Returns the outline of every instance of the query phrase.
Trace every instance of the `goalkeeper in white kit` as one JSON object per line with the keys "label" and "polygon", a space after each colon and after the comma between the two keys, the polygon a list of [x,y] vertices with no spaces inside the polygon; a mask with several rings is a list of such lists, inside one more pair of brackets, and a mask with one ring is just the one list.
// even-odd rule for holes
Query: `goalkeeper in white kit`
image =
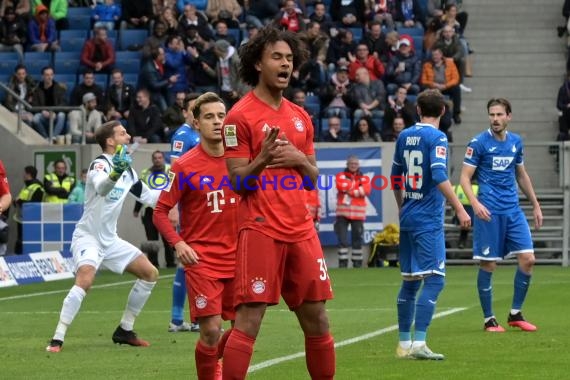
{"label": "goalkeeper in white kit", "polygon": [[148,342],[139,338],[133,330],[134,322],[149,297],[158,277],[158,271],[140,250],[117,235],[117,223],[126,197],[129,193],[144,204],[154,207],[161,191],[150,189],[138,179],[136,172],[131,167],[131,158],[127,153],[127,145],[130,140],[130,136],[118,121],[112,121],[99,126],[95,132],[95,139],[104,152],[90,164],[85,187],[85,195],[84,212],[74,231],[71,246],[75,267],[75,283],[64,300],[55,334],[45,350],[56,353],[61,351],[67,329],[78,313],[85,295],[92,285],[98,268],[102,266],[116,273],[130,272],[138,278],[135,282],[127,300],[127,304],[120,323],[112,337],[113,343],[126,344],[133,346],[149,346]]}

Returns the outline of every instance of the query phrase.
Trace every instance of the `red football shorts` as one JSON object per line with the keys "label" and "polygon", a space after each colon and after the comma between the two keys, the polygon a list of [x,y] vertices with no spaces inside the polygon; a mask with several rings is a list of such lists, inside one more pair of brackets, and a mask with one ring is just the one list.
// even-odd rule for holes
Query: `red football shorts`
{"label": "red football shorts", "polygon": [[217,279],[202,275],[200,272],[189,267],[185,267],[185,277],[191,316],[193,321],[198,318],[216,315],[221,315],[223,320],[235,320],[234,301],[234,278]]}
{"label": "red football shorts", "polygon": [[334,298],[321,245],[317,235],[307,240],[293,243],[278,241],[255,230],[247,229],[240,231],[237,250],[236,261],[235,290],[235,306],[245,303],[265,303],[271,305],[278,304],[281,295],[291,310],[297,309],[304,301],[322,301]]}

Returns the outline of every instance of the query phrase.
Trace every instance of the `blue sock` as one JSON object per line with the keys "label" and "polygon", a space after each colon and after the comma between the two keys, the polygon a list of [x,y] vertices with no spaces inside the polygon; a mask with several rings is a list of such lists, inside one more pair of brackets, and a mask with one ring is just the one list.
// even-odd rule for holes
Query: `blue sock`
{"label": "blue sock", "polygon": [[525,273],[521,271],[519,266],[515,275],[514,282],[514,293],[512,305],[512,309],[516,309],[518,310],[522,309],[523,302],[524,302],[530,283],[531,275]]}
{"label": "blue sock", "polygon": [[415,329],[415,335],[414,340],[425,340],[427,329],[431,322],[435,309],[436,302],[441,291],[443,290],[445,282],[445,277],[438,275],[432,275],[424,279],[423,287],[416,306]]}
{"label": "blue sock", "polygon": [[397,300],[398,322],[400,334],[400,341],[411,340],[411,327],[415,312],[415,304],[416,294],[421,284],[420,280],[415,281],[402,281],[402,285]]}
{"label": "blue sock", "polygon": [[492,286],[491,282],[492,278],[492,272],[488,272],[483,270],[484,269],[479,269],[477,280],[477,285],[481,307],[482,307],[484,318],[488,318],[494,315],[492,309]]}
{"label": "blue sock", "polygon": [[183,268],[177,268],[173,283],[172,296],[171,323],[178,325],[182,325],[184,318],[184,306],[186,297],[186,293],[185,274]]}

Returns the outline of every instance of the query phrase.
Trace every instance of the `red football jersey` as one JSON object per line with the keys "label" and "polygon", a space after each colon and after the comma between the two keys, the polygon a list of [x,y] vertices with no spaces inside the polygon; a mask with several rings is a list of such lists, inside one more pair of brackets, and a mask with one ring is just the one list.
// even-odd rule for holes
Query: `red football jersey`
{"label": "red football jersey", "polygon": [[6,170],[1,160],[0,162],[0,195],[2,195],[10,193],[9,183],[6,174]]}
{"label": "red football jersey", "polygon": [[[234,276],[238,230],[237,219],[239,196],[231,190],[230,183],[225,161],[223,157],[211,157],[199,145],[179,158],[172,166],[169,173],[170,184],[161,193],[154,212],[155,226],[171,245],[183,240],[197,252],[199,259],[199,263],[194,268],[202,270],[204,275],[216,278],[230,278]],[[180,212],[180,234],[177,233],[168,220],[168,211],[178,203]]]}
{"label": "red football jersey", "polygon": [[[312,220],[306,208],[302,176],[294,168],[282,168],[278,169],[264,169],[257,181],[258,189],[249,191],[240,199],[239,228],[257,230],[277,240],[288,242],[302,241],[311,238],[315,233]],[[289,142],[306,155],[314,155],[313,137],[314,133],[311,119],[303,109],[284,98],[278,110],[272,108],[261,100],[251,91],[232,107],[225,120],[223,131],[226,158],[246,158],[253,160],[260,152],[266,129],[274,127],[280,127],[279,138],[284,133]]]}

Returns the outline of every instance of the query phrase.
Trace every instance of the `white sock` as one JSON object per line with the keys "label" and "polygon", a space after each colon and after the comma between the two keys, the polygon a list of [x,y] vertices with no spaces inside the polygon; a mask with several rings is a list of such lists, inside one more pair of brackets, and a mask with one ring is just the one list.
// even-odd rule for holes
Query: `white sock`
{"label": "white sock", "polygon": [[410,340],[406,340],[408,341],[400,341],[399,343],[400,347],[404,349],[409,349],[412,345],[412,341]]}
{"label": "white sock", "polygon": [[120,324],[123,329],[129,331],[133,330],[134,322],[147,301],[156,282],[149,282],[139,279],[138,279],[133,286],[127,300],[127,305],[121,320]]}
{"label": "white sock", "polygon": [[426,342],[424,341],[414,341],[412,344],[412,348],[416,348],[421,347],[426,345]]}
{"label": "white sock", "polygon": [[78,313],[86,293],[80,286],[74,285],[70,290],[63,302],[63,305],[60,314],[60,318],[53,339],[55,339],[63,341],[66,333],[67,329],[74,319]]}
{"label": "white sock", "polygon": [[520,310],[518,309],[511,309],[510,314],[513,315],[514,315],[520,312]]}
{"label": "white sock", "polygon": [[484,322],[486,323],[490,320],[494,318],[495,318],[494,314],[493,316],[486,318],[484,318]]}

